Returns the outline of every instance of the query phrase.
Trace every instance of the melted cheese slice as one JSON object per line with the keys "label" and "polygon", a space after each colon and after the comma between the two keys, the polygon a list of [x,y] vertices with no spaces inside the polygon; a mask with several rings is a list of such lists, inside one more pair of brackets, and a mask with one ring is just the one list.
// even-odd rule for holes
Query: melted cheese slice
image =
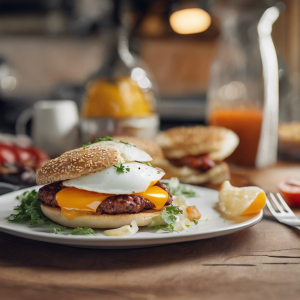
{"label": "melted cheese slice", "polygon": [[139,195],[144,197],[144,198],[149,200],[149,201],[155,205],[155,209],[158,210],[159,210],[164,206],[168,199],[168,193],[161,188],[157,186],[150,186],[145,192],[137,193],[134,195]]}
{"label": "melted cheese slice", "polygon": [[[82,215],[95,214],[99,205],[107,198],[111,196],[116,196],[113,194],[105,194],[83,190],[72,187],[62,189],[56,195],[56,199],[58,204],[61,208],[61,212],[66,218],[70,220]],[[137,193],[132,195],[138,195],[142,196],[149,201],[155,205],[155,209],[159,210],[164,206],[168,199],[168,193],[159,187],[157,186],[152,186],[157,182],[151,182],[151,184],[145,192]]]}

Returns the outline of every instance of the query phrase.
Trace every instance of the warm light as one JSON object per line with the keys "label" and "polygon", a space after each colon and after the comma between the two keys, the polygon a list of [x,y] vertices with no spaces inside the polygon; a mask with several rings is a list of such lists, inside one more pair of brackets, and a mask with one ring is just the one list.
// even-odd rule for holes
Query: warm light
{"label": "warm light", "polygon": [[170,17],[170,23],[172,28],[176,33],[183,34],[192,34],[202,32],[204,31],[210,26],[211,22],[211,18],[209,14],[205,11],[199,8],[188,8],[190,9],[185,9],[174,12]]}

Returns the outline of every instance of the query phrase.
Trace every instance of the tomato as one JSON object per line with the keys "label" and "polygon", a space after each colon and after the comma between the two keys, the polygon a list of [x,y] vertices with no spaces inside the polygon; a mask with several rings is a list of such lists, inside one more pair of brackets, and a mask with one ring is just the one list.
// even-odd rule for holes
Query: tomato
{"label": "tomato", "polygon": [[13,146],[8,145],[0,144],[0,163],[6,163],[13,164],[17,162],[17,156],[14,150],[13,151]]}
{"label": "tomato", "polygon": [[27,150],[31,151],[34,154],[37,160],[36,169],[39,169],[45,162],[49,160],[49,157],[47,153],[40,149],[33,147],[32,147]]}
{"label": "tomato", "polygon": [[34,168],[37,163],[37,159],[35,155],[30,151],[27,149],[16,146],[13,146],[13,150],[14,150],[17,156],[17,159],[20,165],[29,167]]}
{"label": "tomato", "polygon": [[8,163],[12,165],[19,165],[24,167],[28,167],[38,169],[42,166],[42,164],[49,160],[49,157],[46,152],[34,147],[28,148],[24,148],[14,145],[4,144],[0,144],[0,164]]}
{"label": "tomato", "polygon": [[282,181],[278,184],[278,188],[281,194],[287,203],[292,206],[300,206],[300,181],[299,179],[292,178]]}

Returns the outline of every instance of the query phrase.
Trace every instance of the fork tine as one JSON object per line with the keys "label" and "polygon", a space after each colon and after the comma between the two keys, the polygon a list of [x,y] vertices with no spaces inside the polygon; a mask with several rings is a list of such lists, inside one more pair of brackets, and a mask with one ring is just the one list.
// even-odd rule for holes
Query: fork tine
{"label": "fork tine", "polygon": [[270,197],[272,198],[273,202],[278,209],[281,213],[284,213],[284,210],[283,209],[275,197],[274,194],[270,193]]}
{"label": "fork tine", "polygon": [[266,199],[266,203],[269,209],[273,216],[275,216],[277,213],[274,209],[269,199],[268,200],[268,196]]}
{"label": "fork tine", "polygon": [[277,195],[277,197],[281,203],[284,208],[285,208],[287,212],[294,214],[293,212],[284,200],[280,193],[275,194]]}

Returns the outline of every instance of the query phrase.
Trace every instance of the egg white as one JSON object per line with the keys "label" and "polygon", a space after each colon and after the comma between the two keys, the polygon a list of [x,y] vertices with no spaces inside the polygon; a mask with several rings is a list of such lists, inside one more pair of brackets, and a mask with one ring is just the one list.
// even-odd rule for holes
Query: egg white
{"label": "egg white", "polygon": [[98,172],[86,175],[73,179],[63,182],[63,185],[69,187],[74,187],[80,189],[101,193],[114,194],[131,194],[140,192],[144,192],[149,186],[152,181],[158,181],[166,174],[162,171],[150,166],[136,162],[132,162],[128,163],[124,163],[124,173],[117,173],[116,167],[112,166]]}
{"label": "egg white", "polygon": [[139,149],[139,148],[132,144],[113,141],[103,141],[95,143],[89,145],[94,147],[98,145],[101,146],[105,145],[118,151],[119,151],[122,158],[121,162],[131,162],[135,161],[144,162],[152,161],[152,157],[145,152]]}

